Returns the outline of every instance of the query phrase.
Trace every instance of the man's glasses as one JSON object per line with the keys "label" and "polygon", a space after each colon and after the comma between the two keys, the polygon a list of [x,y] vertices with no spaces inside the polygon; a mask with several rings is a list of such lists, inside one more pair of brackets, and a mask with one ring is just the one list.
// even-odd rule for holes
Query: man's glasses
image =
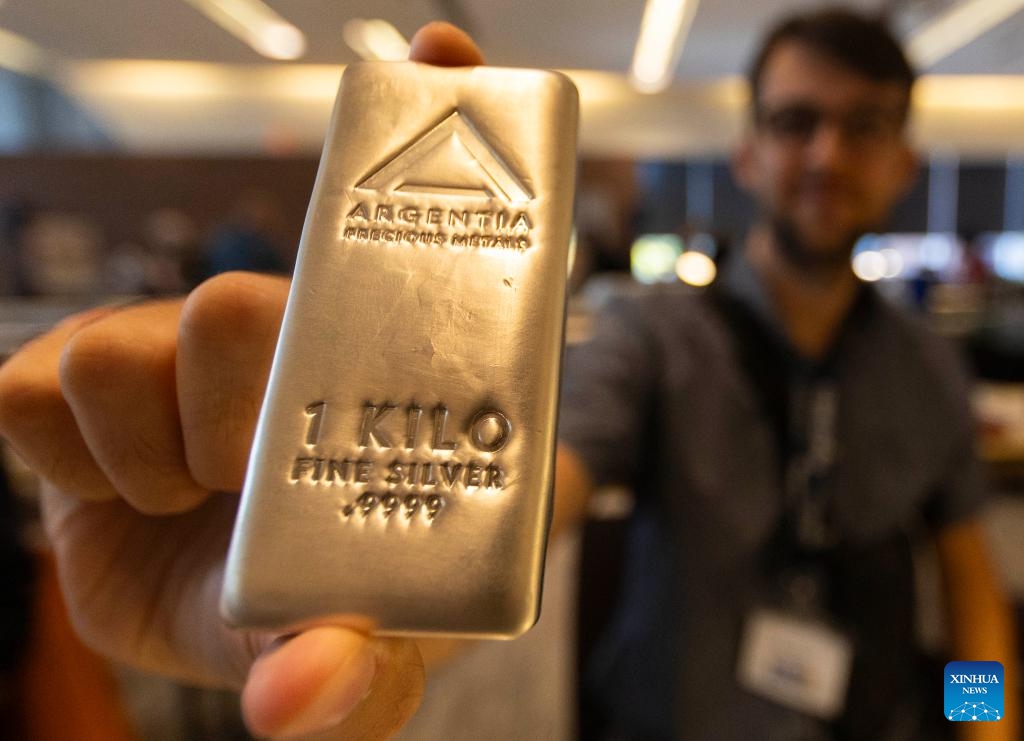
{"label": "man's glasses", "polygon": [[903,116],[897,111],[884,108],[864,107],[845,112],[831,112],[810,104],[798,103],[774,108],[759,106],[756,111],[756,123],[759,129],[782,143],[802,146],[808,144],[824,124],[836,126],[849,146],[859,148],[868,148],[888,142],[898,135],[903,123]]}

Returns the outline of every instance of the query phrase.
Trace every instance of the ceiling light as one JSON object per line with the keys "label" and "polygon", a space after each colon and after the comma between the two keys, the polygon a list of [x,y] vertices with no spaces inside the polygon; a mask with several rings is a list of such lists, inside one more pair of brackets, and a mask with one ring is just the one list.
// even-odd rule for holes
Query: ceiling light
{"label": "ceiling light", "polygon": [[213,21],[243,41],[260,54],[271,59],[286,60],[297,59],[305,53],[306,41],[304,34],[260,0],[186,0]]}
{"label": "ceiling light", "polygon": [[228,65],[202,62],[162,60],[94,60],[76,62],[66,68],[62,80],[70,91],[85,100],[92,99],[115,100],[129,106],[133,100],[142,103],[163,101],[190,102],[206,105],[212,100],[218,104],[244,106],[250,101],[272,101],[272,105],[289,108],[296,102],[329,106],[335,96],[341,71],[337,65],[292,64],[288,65]]}
{"label": "ceiling light", "polygon": [[698,6],[698,0],[647,0],[630,72],[631,82],[638,91],[648,93],[660,92],[670,84]]}
{"label": "ceiling light", "polygon": [[1024,0],[964,0],[926,23],[908,38],[906,45],[908,55],[918,67],[925,69],[970,43],[1024,8]]}
{"label": "ceiling light", "polygon": [[382,19],[351,19],[343,25],[342,32],[345,43],[363,60],[403,61],[408,58],[410,47],[408,42],[393,25]]}
{"label": "ceiling light", "polygon": [[939,75],[929,74],[921,77],[914,86],[913,101],[916,109],[934,111],[937,115],[948,116],[955,112],[959,114],[985,112],[992,114],[1010,114],[1024,110],[1024,75]]}
{"label": "ceiling light", "polygon": [[716,265],[710,257],[700,252],[689,250],[680,254],[675,263],[675,271],[678,278],[687,284],[700,287],[706,286],[713,282],[717,273]]}
{"label": "ceiling light", "polygon": [[880,280],[884,277],[886,265],[885,258],[880,252],[872,250],[869,250],[858,253],[852,257],[852,268],[857,277],[866,282],[875,282]]}
{"label": "ceiling light", "polygon": [[35,76],[46,77],[50,72],[56,61],[51,54],[31,41],[4,29],[0,28],[0,68],[5,68],[18,73]]}

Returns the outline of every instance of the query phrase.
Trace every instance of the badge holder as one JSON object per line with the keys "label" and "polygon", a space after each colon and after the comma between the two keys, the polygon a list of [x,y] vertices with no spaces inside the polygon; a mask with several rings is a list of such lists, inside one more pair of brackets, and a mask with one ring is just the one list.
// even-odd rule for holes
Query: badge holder
{"label": "badge holder", "polygon": [[820,576],[808,569],[787,577],[783,590],[784,598],[775,604],[767,601],[751,610],[746,619],[740,644],[736,676],[741,686],[755,694],[816,718],[830,720],[841,714],[844,708],[854,652],[852,639],[829,618],[821,605],[823,587]]}

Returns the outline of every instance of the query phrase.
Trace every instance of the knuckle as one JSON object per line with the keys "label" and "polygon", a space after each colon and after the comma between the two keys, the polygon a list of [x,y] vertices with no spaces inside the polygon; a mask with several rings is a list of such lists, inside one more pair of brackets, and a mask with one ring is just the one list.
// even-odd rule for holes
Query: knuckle
{"label": "knuckle", "polygon": [[155,439],[144,430],[130,429],[123,429],[117,445],[105,449],[105,454],[110,466],[122,471],[145,470],[152,476],[159,476],[161,480],[174,475],[177,471],[173,459],[162,440]]}
{"label": "knuckle", "polygon": [[11,439],[27,425],[32,425],[42,419],[46,419],[49,412],[63,402],[59,387],[40,365],[39,361],[24,351],[13,356],[0,367],[0,435]]}
{"label": "knuckle", "polygon": [[280,298],[287,283],[285,279],[241,272],[229,272],[210,278],[195,289],[187,299],[182,313],[181,326],[183,336],[201,342],[205,340],[218,341],[227,333],[234,335],[266,332],[266,322],[284,308]]}
{"label": "knuckle", "polygon": [[117,328],[116,322],[100,321],[81,329],[69,339],[61,356],[59,369],[61,385],[65,391],[74,394],[83,390],[95,388],[99,384],[108,385],[122,374],[125,368],[132,363],[137,346]]}
{"label": "knuckle", "polygon": [[28,419],[35,415],[40,402],[46,403],[47,397],[45,386],[37,375],[16,355],[0,366],[0,433],[6,436],[15,431]]}

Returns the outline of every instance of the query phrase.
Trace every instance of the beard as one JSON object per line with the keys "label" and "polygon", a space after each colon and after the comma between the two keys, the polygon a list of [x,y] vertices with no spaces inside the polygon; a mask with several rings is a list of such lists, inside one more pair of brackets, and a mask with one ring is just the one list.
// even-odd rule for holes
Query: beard
{"label": "beard", "polygon": [[780,255],[788,264],[802,272],[821,277],[831,277],[841,272],[850,270],[853,250],[860,237],[869,230],[860,230],[839,236],[835,244],[817,249],[806,241],[792,221],[777,216],[770,219],[771,232]]}

